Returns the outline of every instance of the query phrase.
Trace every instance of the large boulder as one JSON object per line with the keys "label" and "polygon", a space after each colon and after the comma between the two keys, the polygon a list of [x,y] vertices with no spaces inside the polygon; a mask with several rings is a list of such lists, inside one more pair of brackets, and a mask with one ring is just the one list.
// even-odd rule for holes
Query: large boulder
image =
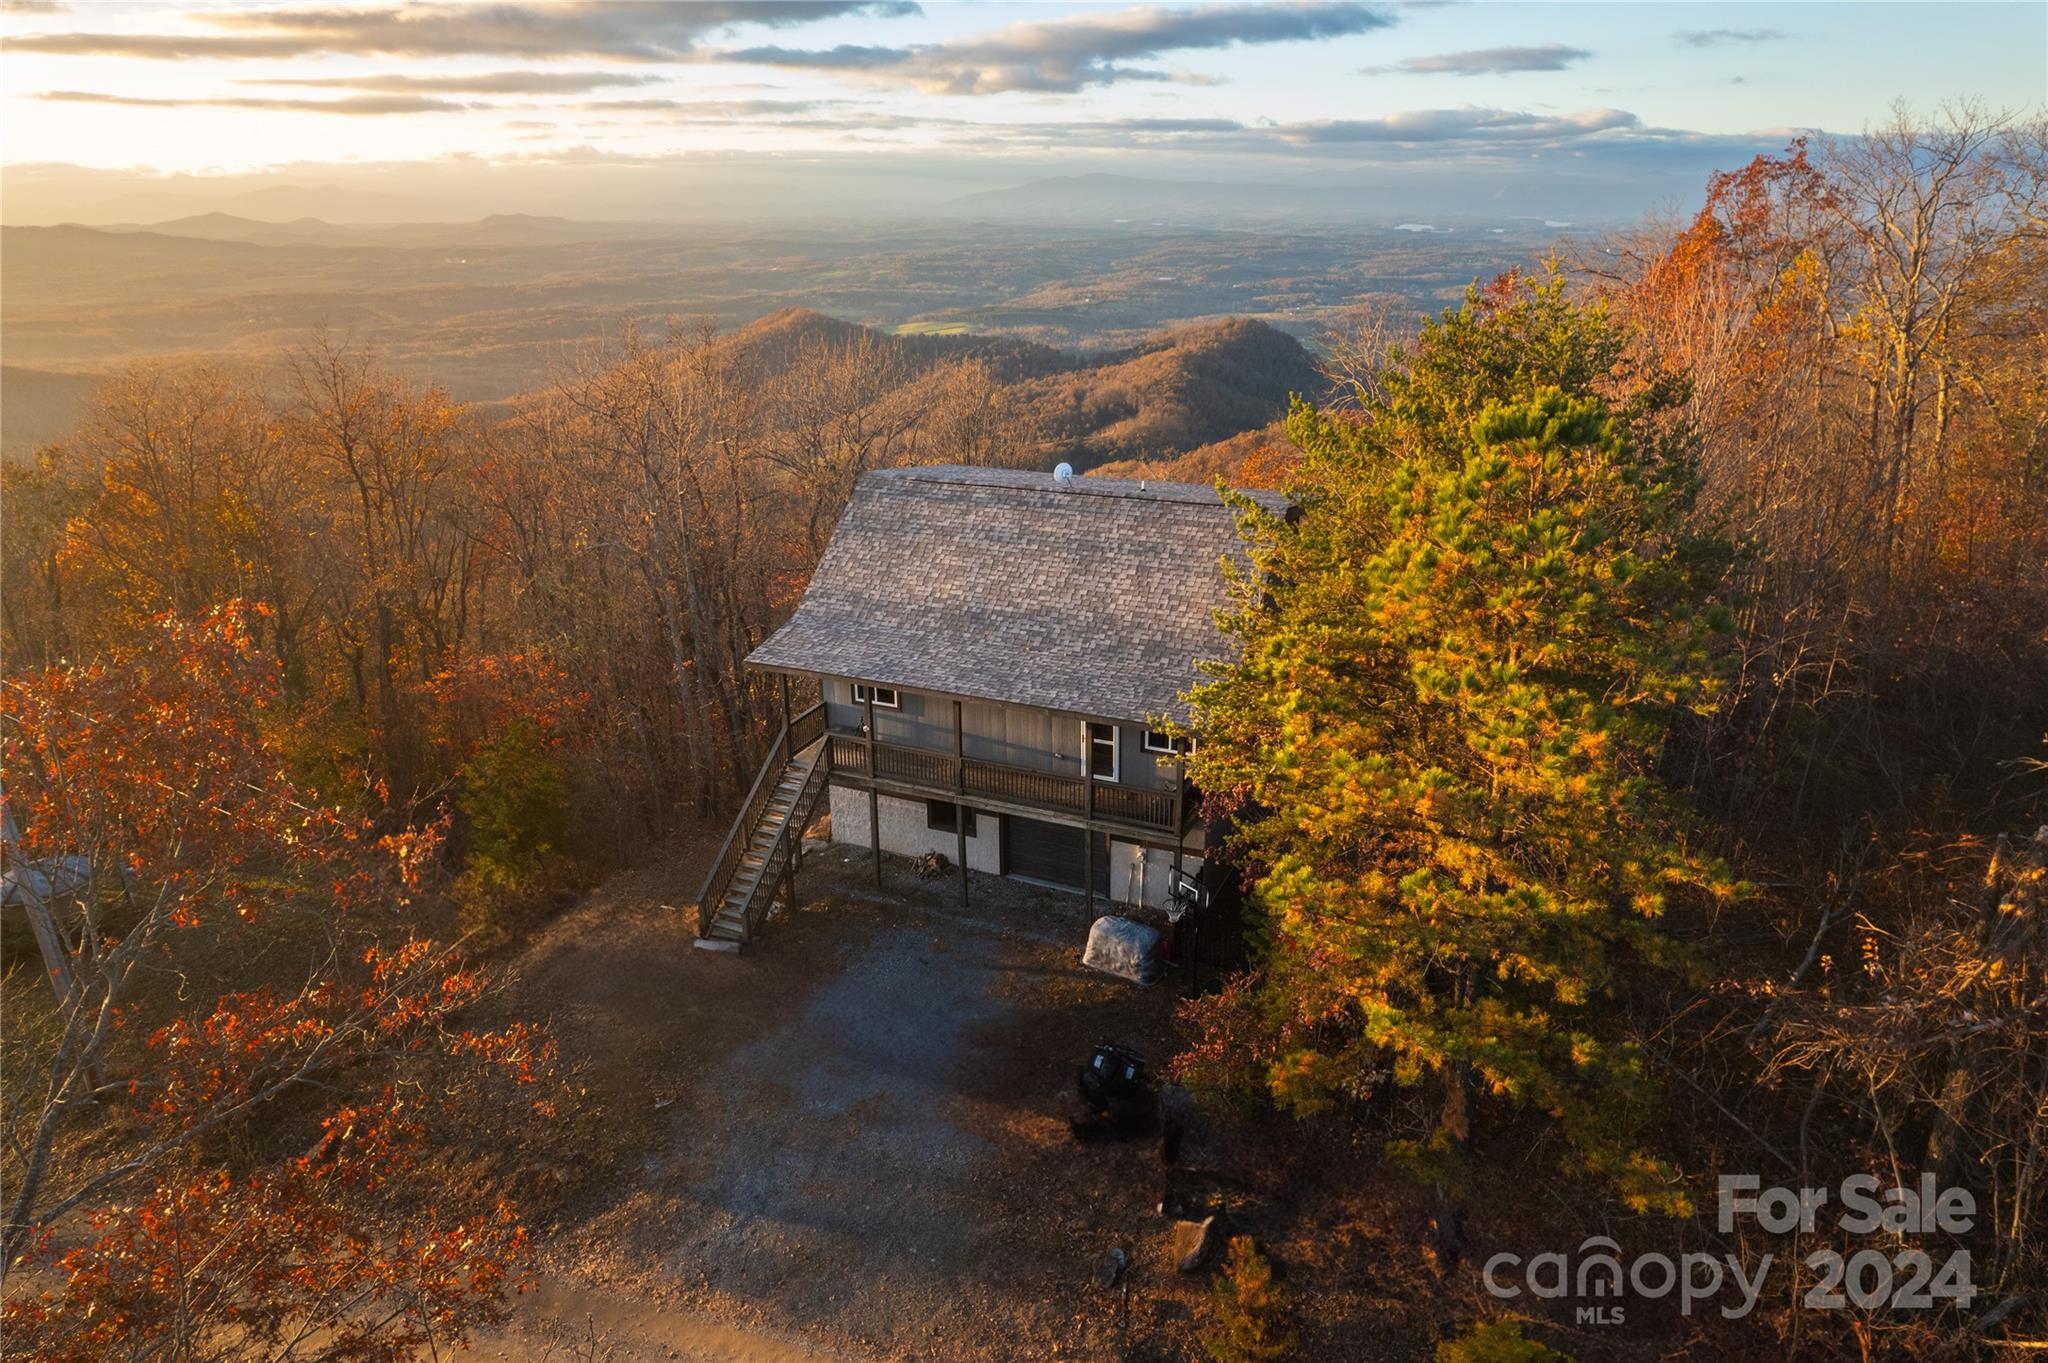
{"label": "large boulder", "polygon": [[1160,934],[1156,929],[1126,918],[1106,916],[1096,920],[1091,927],[1082,963],[1086,966],[1142,984],[1154,983],[1160,972]]}

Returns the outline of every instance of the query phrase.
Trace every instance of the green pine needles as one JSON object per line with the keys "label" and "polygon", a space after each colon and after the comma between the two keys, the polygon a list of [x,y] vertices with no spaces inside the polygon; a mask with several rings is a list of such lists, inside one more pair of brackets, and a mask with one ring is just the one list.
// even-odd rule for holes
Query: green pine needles
{"label": "green pine needles", "polygon": [[[1553,281],[1495,307],[1475,300],[1428,330],[1391,397],[1355,426],[1300,412],[1302,511],[1291,524],[1268,518],[1253,525],[1261,577],[1231,621],[1242,657],[1197,690],[1196,781],[1238,806],[1240,847],[1255,867],[1265,945],[1258,983],[1195,1010],[1210,1036],[1195,1058],[1304,1113],[1382,1079],[1443,1087],[1445,1118],[1433,1135],[1399,1149],[1437,1172],[1468,1138],[1474,1101],[1500,1100],[1553,1114],[1582,1162],[1612,1179],[1631,1206],[1680,1212],[1687,1204],[1673,1174],[1631,1136],[1651,1100],[1641,1058],[1615,1027],[1608,991],[1631,966],[1680,961],[1659,923],[1675,895],[1730,899],[1739,891],[1725,867],[1692,848],[1686,807],[1657,773],[1672,724],[1717,702],[1731,618],[1714,596],[1733,552],[1726,541],[1694,531],[1690,444],[1647,406],[1618,414],[1582,375],[1612,371],[1591,349],[1611,342],[1602,318],[1574,309]],[[1517,333],[1531,337],[1524,365],[1502,363]],[[1447,364],[1475,353],[1493,357],[1479,374]],[[1574,392],[1544,381],[1553,375],[1579,380]]]}

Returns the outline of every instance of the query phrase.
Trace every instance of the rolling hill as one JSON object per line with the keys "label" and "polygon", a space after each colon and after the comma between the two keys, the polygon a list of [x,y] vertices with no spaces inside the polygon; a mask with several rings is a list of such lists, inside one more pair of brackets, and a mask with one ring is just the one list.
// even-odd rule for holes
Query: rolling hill
{"label": "rolling hill", "polygon": [[1285,413],[1291,394],[1320,398],[1328,386],[1305,348],[1287,333],[1254,319],[1232,318],[1165,331],[1128,350],[1108,353],[1091,365],[1023,384],[1023,394],[1043,423],[1048,439],[1081,468],[1117,459],[1187,452],[1269,424]]}
{"label": "rolling hill", "polygon": [[[994,399],[1035,428],[1046,465],[1064,459],[1085,470],[1115,459],[1166,460],[1265,428],[1283,415],[1290,393],[1320,394],[1324,385],[1306,351],[1291,336],[1261,322],[1238,318],[1165,330],[1135,346],[1095,354],[1064,351],[1014,337],[967,335],[899,335],[792,307],[727,332],[719,343],[741,366],[766,379],[821,349],[865,341],[900,359],[907,382],[950,360],[979,359],[999,386]],[[98,377],[7,366],[2,435],[9,452],[19,453],[61,435],[73,424]],[[544,386],[547,374],[537,370],[528,377],[528,390]],[[1206,465],[1191,476],[1207,477]]]}
{"label": "rolling hill", "polygon": [[1263,431],[1284,414],[1293,393],[1319,399],[1328,387],[1307,351],[1291,336],[1258,320],[1234,318],[1164,330],[1134,347],[1092,354],[1067,352],[1010,337],[962,335],[894,335],[804,309],[787,309],[731,332],[724,344],[764,374],[782,368],[812,345],[842,345],[859,339],[896,352],[914,373],[951,359],[979,358],[1003,386],[999,400],[1030,419],[1039,432],[1047,463],[1063,459],[1086,471],[1110,460],[1140,457],[1168,459],[1249,433]]}

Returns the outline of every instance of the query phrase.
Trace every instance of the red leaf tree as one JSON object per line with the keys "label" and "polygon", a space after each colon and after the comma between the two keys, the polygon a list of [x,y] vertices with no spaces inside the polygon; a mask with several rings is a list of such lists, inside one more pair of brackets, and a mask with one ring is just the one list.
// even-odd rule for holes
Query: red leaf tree
{"label": "red leaf tree", "polygon": [[526,1241],[515,1211],[504,1204],[442,1208],[432,1194],[433,1119],[492,1082],[533,1083],[553,1058],[547,1037],[522,1025],[480,1031],[463,1023],[491,982],[410,928],[410,895],[440,840],[435,827],[385,834],[305,787],[272,734],[279,669],[253,647],[247,609],[235,603],[192,618],[162,617],[139,648],[106,660],[8,680],[0,696],[15,868],[48,890],[45,965],[57,987],[47,1025],[11,1039],[5,1124],[4,1309],[9,1341],[45,1358],[397,1359],[497,1318]]}

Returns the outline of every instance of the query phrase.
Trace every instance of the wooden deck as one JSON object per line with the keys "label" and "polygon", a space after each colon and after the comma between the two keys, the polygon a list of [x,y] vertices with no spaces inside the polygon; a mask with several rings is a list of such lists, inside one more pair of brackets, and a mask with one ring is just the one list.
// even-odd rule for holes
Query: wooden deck
{"label": "wooden deck", "polygon": [[1191,802],[1180,792],[1132,787],[933,751],[872,741],[860,735],[833,731],[826,736],[827,778],[840,784],[926,798],[947,798],[979,808],[1169,840],[1188,831]]}

